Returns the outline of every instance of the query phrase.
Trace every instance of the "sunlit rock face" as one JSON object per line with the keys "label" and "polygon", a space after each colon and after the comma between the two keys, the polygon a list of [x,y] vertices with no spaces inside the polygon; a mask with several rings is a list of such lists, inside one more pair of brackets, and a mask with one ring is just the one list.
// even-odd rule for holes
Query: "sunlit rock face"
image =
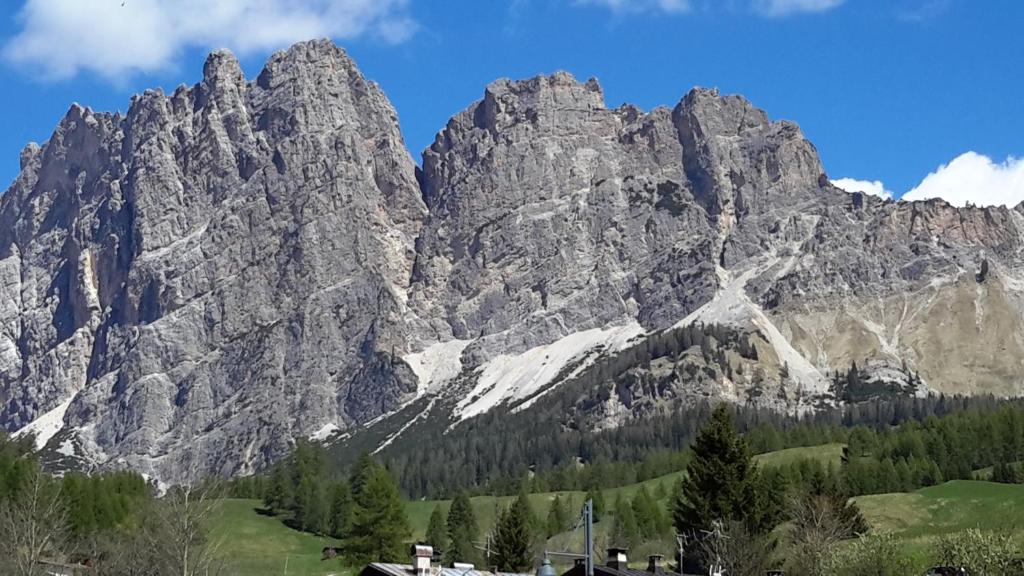
{"label": "sunlit rock face", "polygon": [[[73,106],[45,145],[24,148],[19,177],[0,199],[0,427],[37,432],[49,448],[104,467],[130,467],[170,482],[261,470],[300,438],[359,428],[424,396],[450,400],[447,410],[423,415],[452,425],[501,404],[534,402],[549,389],[586,373],[599,386],[617,386],[621,405],[596,407],[592,426],[614,426],[645,410],[711,396],[798,412],[840,400],[829,374],[856,362],[876,381],[894,382],[907,393],[947,392],[1020,394],[1024,360],[1020,210],[955,208],[941,201],[896,204],[831,186],[815,150],[793,122],[773,121],[743,98],[694,88],[672,109],[607,108],[597,81],[580,82],[565,73],[488,85],[480,101],[452,117],[416,166],[404,145],[394,108],[339,47],[317,40],[275,54],[255,79],[247,80],[231,53],[212,53],[198,85],[136,96],[124,117]],[[681,326],[720,324],[743,336],[742,350],[652,358]]]}

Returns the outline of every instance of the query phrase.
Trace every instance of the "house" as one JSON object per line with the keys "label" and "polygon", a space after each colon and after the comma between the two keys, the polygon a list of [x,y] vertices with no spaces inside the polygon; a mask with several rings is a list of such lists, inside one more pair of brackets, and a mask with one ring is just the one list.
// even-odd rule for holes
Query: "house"
{"label": "house", "polygon": [[[607,552],[607,560],[604,565],[594,564],[594,576],[688,576],[690,575],[676,573],[663,566],[663,557],[659,555],[648,556],[646,568],[630,568],[628,564],[627,549],[623,548],[610,548]],[[569,570],[565,572],[562,576],[586,576],[586,568],[583,560],[577,560],[576,564]]]}
{"label": "house", "polygon": [[534,576],[531,574],[521,574],[481,570],[470,564],[457,563],[450,567],[444,567],[432,562],[433,552],[432,546],[414,545],[411,552],[412,564],[382,563],[372,563],[368,565],[360,572],[360,576]]}

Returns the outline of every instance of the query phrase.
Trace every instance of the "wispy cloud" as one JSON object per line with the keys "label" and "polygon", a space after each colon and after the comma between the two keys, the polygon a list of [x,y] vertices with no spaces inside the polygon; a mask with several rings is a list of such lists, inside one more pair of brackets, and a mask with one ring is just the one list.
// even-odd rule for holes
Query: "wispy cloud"
{"label": "wispy cloud", "polygon": [[573,0],[575,4],[604,7],[616,13],[641,13],[645,12],[684,13],[695,10],[704,11],[719,9],[749,11],[765,17],[781,17],[804,13],[817,13],[829,11],[842,5],[847,0],[729,0],[728,2],[703,0]]}
{"label": "wispy cloud", "polygon": [[780,17],[803,13],[819,13],[828,11],[837,8],[845,2],[845,0],[754,0],[753,5],[754,9],[759,13],[769,17]]}
{"label": "wispy cloud", "polygon": [[689,11],[691,7],[689,0],[576,0],[576,4],[601,6],[612,10],[616,12],[644,12],[653,10],[674,13],[681,13]]}
{"label": "wispy cloud", "polygon": [[999,205],[1014,206],[1024,200],[1024,159],[1010,158],[999,164],[987,156],[971,151],[960,155],[949,163],[943,165],[923,179],[919,185],[902,197],[907,200],[918,200],[939,197],[955,205],[962,206],[968,203],[980,206],[994,206]]}
{"label": "wispy cloud", "polygon": [[905,0],[896,6],[895,11],[896,17],[903,21],[912,22],[925,22],[939,17],[944,14],[952,7],[952,0]]}
{"label": "wispy cloud", "polygon": [[877,180],[871,181],[848,178],[842,178],[831,181],[833,185],[847,192],[860,192],[876,196],[890,200],[893,196],[892,192],[888,190],[882,182]]}
{"label": "wispy cloud", "polygon": [[409,38],[416,30],[416,23],[408,14],[406,0],[25,0],[17,16],[19,32],[3,46],[3,56],[10,62],[37,70],[45,77],[61,79],[86,71],[117,80],[135,73],[152,72],[172,67],[186,48],[229,48],[241,54],[277,49],[299,40],[322,37],[347,40],[369,36],[391,43],[399,43]]}

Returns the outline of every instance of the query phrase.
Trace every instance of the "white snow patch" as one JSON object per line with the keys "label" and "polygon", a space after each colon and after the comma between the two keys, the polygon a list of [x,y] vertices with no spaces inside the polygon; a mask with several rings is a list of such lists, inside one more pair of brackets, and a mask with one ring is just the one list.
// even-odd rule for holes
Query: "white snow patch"
{"label": "white snow patch", "polygon": [[645,332],[635,320],[626,325],[588,330],[568,335],[550,344],[536,347],[518,355],[500,355],[483,365],[476,386],[457,406],[455,412],[461,421],[485,412],[504,402],[529,398],[547,386],[568,364],[600,346],[608,350],[619,350],[634,337]]}
{"label": "white snow patch", "polygon": [[47,412],[29,424],[15,432],[12,436],[15,438],[31,433],[35,435],[35,446],[37,450],[42,449],[50,439],[62,429],[64,425],[64,416],[74,397],[72,396],[56,407]]}
{"label": "white snow patch", "polygon": [[462,371],[461,354],[471,341],[458,339],[433,344],[418,353],[406,355],[403,359],[411,368],[418,378],[417,397],[437,391],[440,385],[457,376]]}
{"label": "white snow patch", "polygon": [[319,442],[325,441],[338,431],[339,427],[333,423],[327,423],[321,427],[318,431],[309,436],[309,440]]}
{"label": "white snow patch", "polygon": [[63,441],[57,449],[57,452],[65,456],[70,457],[74,457],[76,453],[73,440],[69,438]]}

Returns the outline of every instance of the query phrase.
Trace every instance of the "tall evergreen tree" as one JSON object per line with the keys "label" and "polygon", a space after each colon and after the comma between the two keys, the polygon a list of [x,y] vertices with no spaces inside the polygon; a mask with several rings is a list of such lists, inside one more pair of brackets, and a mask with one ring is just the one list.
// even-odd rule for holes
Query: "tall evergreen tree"
{"label": "tall evergreen tree", "polygon": [[599,522],[605,512],[606,508],[603,492],[599,489],[592,487],[588,490],[584,500],[591,500],[593,509],[593,522]]}
{"label": "tall evergreen tree", "polygon": [[358,498],[364,486],[369,479],[374,476],[379,465],[368,452],[362,452],[352,468],[349,480],[350,490],[354,498]]}
{"label": "tall evergreen tree", "polygon": [[354,504],[348,483],[343,481],[333,485],[331,492],[330,519],[330,534],[335,538],[344,539],[347,535],[351,526],[354,508]]}
{"label": "tall evergreen tree", "polygon": [[351,528],[343,544],[347,560],[355,565],[373,562],[395,562],[405,557],[404,544],[410,533],[403,503],[396,484],[386,469],[375,465],[373,472],[365,475],[361,479],[361,489],[355,497],[356,506],[354,510]]}
{"label": "tall evergreen tree", "polygon": [[645,487],[642,485],[635,495],[631,503],[631,507],[633,511],[638,531],[641,537],[647,540],[653,540],[662,535],[665,531],[666,527],[660,510],[652,497]]}
{"label": "tall evergreen tree", "polygon": [[428,527],[425,536],[425,543],[433,547],[435,553],[439,553],[443,555],[448,546],[448,541],[445,514],[440,505],[436,505],[429,520]]}
{"label": "tall evergreen tree", "polygon": [[445,551],[445,563],[461,562],[479,564],[480,554],[474,543],[479,537],[479,528],[472,507],[471,502],[466,492],[460,492],[453,500],[447,517],[447,533],[449,546]]}
{"label": "tall evergreen tree", "polygon": [[561,499],[559,495],[555,495],[551,502],[546,520],[545,527],[546,538],[550,538],[566,530],[569,524],[568,513],[564,500]]}
{"label": "tall evergreen tree", "polygon": [[715,522],[738,521],[745,523],[753,531],[759,532],[769,530],[771,526],[761,526],[757,520],[764,516],[758,508],[758,500],[755,493],[757,476],[746,441],[738,434],[728,407],[723,403],[715,409],[708,423],[698,434],[692,447],[693,458],[687,467],[687,474],[683,476],[674,505],[673,518],[676,529],[683,533],[712,530]]}
{"label": "tall evergreen tree", "polygon": [[612,544],[621,547],[631,547],[639,541],[639,530],[632,505],[619,495],[615,502],[612,533]]}
{"label": "tall evergreen tree", "polygon": [[519,494],[510,506],[501,513],[494,534],[492,563],[501,571],[512,572],[517,572],[529,569],[533,563],[532,546],[533,542],[532,527],[534,520],[525,490],[521,490]]}
{"label": "tall evergreen tree", "polygon": [[304,475],[300,480],[295,496],[295,505],[293,515],[293,520],[297,529],[317,534],[326,534],[329,529],[329,515],[330,507],[326,497],[322,480],[318,477],[310,475]]}
{"label": "tall evergreen tree", "polygon": [[292,484],[292,480],[286,466],[286,462],[281,462],[276,465],[273,470],[268,490],[264,498],[264,505],[273,513],[279,513],[292,508],[294,501],[294,489]]}

